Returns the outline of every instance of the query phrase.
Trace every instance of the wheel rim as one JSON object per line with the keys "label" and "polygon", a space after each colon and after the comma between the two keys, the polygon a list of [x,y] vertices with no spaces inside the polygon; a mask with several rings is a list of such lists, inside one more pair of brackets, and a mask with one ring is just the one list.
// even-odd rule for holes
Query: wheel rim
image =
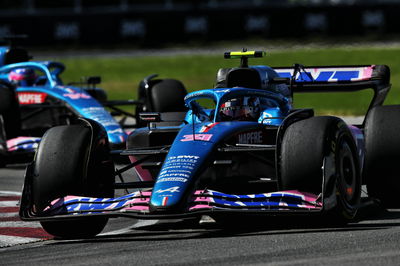
{"label": "wheel rim", "polygon": [[339,186],[340,192],[344,198],[347,203],[352,204],[357,200],[357,173],[356,164],[354,160],[352,151],[350,147],[346,141],[342,141],[340,146],[339,157],[338,159],[339,163],[338,167],[339,179]]}

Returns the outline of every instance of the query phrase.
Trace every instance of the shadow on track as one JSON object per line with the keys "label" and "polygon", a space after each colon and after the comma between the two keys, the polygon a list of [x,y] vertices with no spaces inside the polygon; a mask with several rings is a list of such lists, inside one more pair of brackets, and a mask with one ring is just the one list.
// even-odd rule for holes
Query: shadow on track
{"label": "shadow on track", "polygon": [[380,230],[400,226],[400,210],[388,210],[376,208],[361,213],[358,217],[359,223],[350,223],[346,225],[332,225],[326,223],[318,217],[302,217],[298,216],[257,218],[241,217],[226,217],[225,221],[217,222],[210,222],[206,224],[200,224],[198,219],[174,220],[163,220],[151,225],[137,228],[132,227],[129,231],[120,234],[106,235],[101,235],[94,238],[86,239],[62,240],[56,239],[47,245],[64,245],[78,243],[124,242],[133,241],[155,241],[212,238],[235,237],[241,237],[255,235],[277,235],[302,234],[328,232],[344,232],[374,230]]}

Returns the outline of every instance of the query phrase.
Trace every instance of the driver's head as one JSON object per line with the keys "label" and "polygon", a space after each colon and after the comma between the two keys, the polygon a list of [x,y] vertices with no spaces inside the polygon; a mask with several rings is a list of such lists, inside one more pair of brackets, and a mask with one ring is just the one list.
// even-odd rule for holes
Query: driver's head
{"label": "driver's head", "polygon": [[258,97],[242,97],[238,98],[231,99],[226,102],[222,104],[220,112],[221,119],[224,121],[234,121],[232,120],[241,121],[257,121],[260,115],[260,101]]}
{"label": "driver's head", "polygon": [[10,72],[8,76],[9,81],[16,85],[17,86],[33,86],[37,78],[37,76],[34,70],[30,68],[19,68]]}

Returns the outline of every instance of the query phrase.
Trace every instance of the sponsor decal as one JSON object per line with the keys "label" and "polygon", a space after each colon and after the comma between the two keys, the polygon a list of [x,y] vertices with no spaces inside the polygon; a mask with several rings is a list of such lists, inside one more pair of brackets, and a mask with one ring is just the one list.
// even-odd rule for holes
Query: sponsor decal
{"label": "sponsor decal", "polygon": [[266,112],[263,112],[259,119],[258,120],[259,123],[268,124],[272,124],[272,120],[268,118],[271,118],[272,116],[272,115]]}
{"label": "sponsor decal", "polygon": [[75,93],[77,92],[73,89],[68,87],[59,86],[65,90],[65,92],[71,93]]}
{"label": "sponsor decal", "polygon": [[117,129],[106,131],[110,134],[122,133],[123,134],[124,133],[122,129],[121,128],[117,128]]}
{"label": "sponsor decal", "polygon": [[[348,81],[357,81],[370,79],[372,76],[372,66],[366,67],[342,68],[313,68],[315,69],[306,68],[307,73],[302,72],[297,74],[296,81],[311,81],[308,75],[311,75],[315,81],[325,81],[329,82]],[[278,74],[282,77],[291,77],[293,73],[293,69],[290,70],[286,69],[277,69]]]}
{"label": "sponsor decal", "polygon": [[214,123],[211,123],[204,126],[200,129],[200,133],[204,133],[209,131],[210,130],[215,126],[220,123],[218,122]]}
{"label": "sponsor decal", "polygon": [[211,137],[212,139],[213,134],[192,134],[188,135],[184,135],[182,140],[181,138],[181,140],[182,142],[198,140],[201,141],[210,141]]}
{"label": "sponsor decal", "polygon": [[194,16],[190,16],[185,18],[185,22],[184,27],[185,33],[186,33],[192,34],[190,33],[206,34],[208,31],[208,18],[205,16],[200,16],[192,17]]}
{"label": "sponsor decal", "polygon": [[80,26],[78,22],[70,22],[60,23],[62,22],[55,24],[54,31],[54,38],[58,40],[71,40],[78,39],[80,35]]}
{"label": "sponsor decal", "polygon": [[120,126],[117,121],[115,121],[113,117],[103,108],[105,107],[86,107],[88,108],[83,108],[81,109],[81,113],[85,115],[85,116],[94,120],[95,120],[101,124],[107,129],[107,127],[109,127],[114,126],[119,128]]}
{"label": "sponsor decal", "polygon": [[18,92],[18,99],[20,104],[39,104],[44,103],[47,97],[47,95],[46,93],[34,92]]}
{"label": "sponsor decal", "polygon": [[214,92],[219,93],[226,93],[232,91],[229,89],[225,89],[223,90],[217,90]]}
{"label": "sponsor decal", "polygon": [[179,189],[179,187],[178,186],[172,187],[165,189],[160,189],[154,192],[157,193],[159,193],[157,194],[166,192],[175,193],[180,192]]}
{"label": "sponsor decal", "polygon": [[238,135],[238,143],[241,144],[262,144],[263,142],[262,131],[256,131],[252,132],[244,133]]}
{"label": "sponsor decal", "polygon": [[65,93],[67,94],[63,94],[63,96],[69,98],[73,100],[82,99],[88,99],[92,98],[88,95],[84,93]]}
{"label": "sponsor decal", "polygon": [[186,101],[188,99],[193,98],[204,95],[206,94],[202,91],[197,91],[199,92],[194,92],[186,96],[185,96],[184,100]]}
{"label": "sponsor decal", "polygon": [[162,178],[157,181],[158,182],[183,182],[183,183],[187,182],[188,179],[180,177],[164,177],[166,178]]}
{"label": "sponsor decal", "polygon": [[168,171],[165,171],[165,173],[159,175],[159,178],[168,177],[179,177],[188,178],[189,176],[190,175],[183,173],[179,173],[177,170],[172,173],[168,173]]}
{"label": "sponsor decal", "polygon": [[163,197],[162,204],[162,206],[166,206],[168,201],[168,197]]}
{"label": "sponsor decal", "polygon": [[184,183],[189,180],[192,172],[197,162],[200,157],[195,155],[180,155],[176,156],[169,156],[166,160],[161,171],[160,172],[157,179],[157,182],[180,182]]}
{"label": "sponsor decal", "polygon": [[146,26],[145,21],[141,20],[123,20],[121,23],[120,28],[120,32],[121,36],[126,37],[142,37],[146,35]]}
{"label": "sponsor decal", "polygon": [[172,160],[187,159],[193,159],[197,161],[198,158],[199,160],[200,156],[192,155],[180,155],[178,156],[171,156],[167,159]]}

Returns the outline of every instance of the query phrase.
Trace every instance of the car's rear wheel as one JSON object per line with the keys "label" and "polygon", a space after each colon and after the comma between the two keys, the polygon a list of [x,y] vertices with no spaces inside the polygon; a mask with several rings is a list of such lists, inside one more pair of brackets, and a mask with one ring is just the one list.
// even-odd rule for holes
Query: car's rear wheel
{"label": "car's rear wheel", "polygon": [[350,130],[344,122],[337,117],[322,116],[320,117],[314,117],[294,123],[286,131],[283,138],[281,147],[280,168],[280,189],[285,190],[297,190],[317,194],[324,193],[325,198],[331,196],[336,197],[337,204],[328,211],[329,215],[333,214],[338,221],[347,221],[351,219],[355,216],[361,193],[361,179],[356,146]]}
{"label": "car's rear wheel", "polygon": [[[93,133],[93,129],[87,126],[79,125],[73,125],[71,126],[61,126],[52,128],[46,132],[39,146],[33,165],[33,176],[32,189],[34,208],[38,214],[45,209],[52,200],[69,195],[87,196],[96,197],[113,197],[114,192],[113,187],[114,178],[113,175],[114,168],[110,158],[108,142],[103,133],[99,134]],[[64,238],[82,238],[91,237],[101,232],[106,224],[108,219],[104,217],[86,217],[74,220],[50,221],[45,221],[41,222],[43,229],[54,236]]]}
{"label": "car's rear wheel", "polygon": [[181,82],[177,80],[173,79],[164,79],[153,86],[151,90],[151,95],[150,95],[154,112],[175,112],[186,111],[187,109],[184,104],[184,98],[187,94],[186,90]]}
{"label": "car's rear wheel", "polygon": [[393,105],[391,106],[377,106],[370,110],[366,119],[365,126],[365,148],[366,152],[365,159],[365,166],[363,176],[369,196],[379,199],[385,207],[400,207],[400,202],[399,198],[400,190],[400,140],[399,136],[400,128],[400,105]]}
{"label": "car's rear wheel", "polygon": [[147,90],[147,94],[144,89],[140,90],[139,97],[145,104],[136,108],[137,123],[141,126],[145,126],[145,124],[141,124],[141,122],[138,116],[140,112],[185,112],[187,109],[184,103],[184,97],[186,96],[187,92],[184,86],[180,81],[173,79],[150,80]]}

